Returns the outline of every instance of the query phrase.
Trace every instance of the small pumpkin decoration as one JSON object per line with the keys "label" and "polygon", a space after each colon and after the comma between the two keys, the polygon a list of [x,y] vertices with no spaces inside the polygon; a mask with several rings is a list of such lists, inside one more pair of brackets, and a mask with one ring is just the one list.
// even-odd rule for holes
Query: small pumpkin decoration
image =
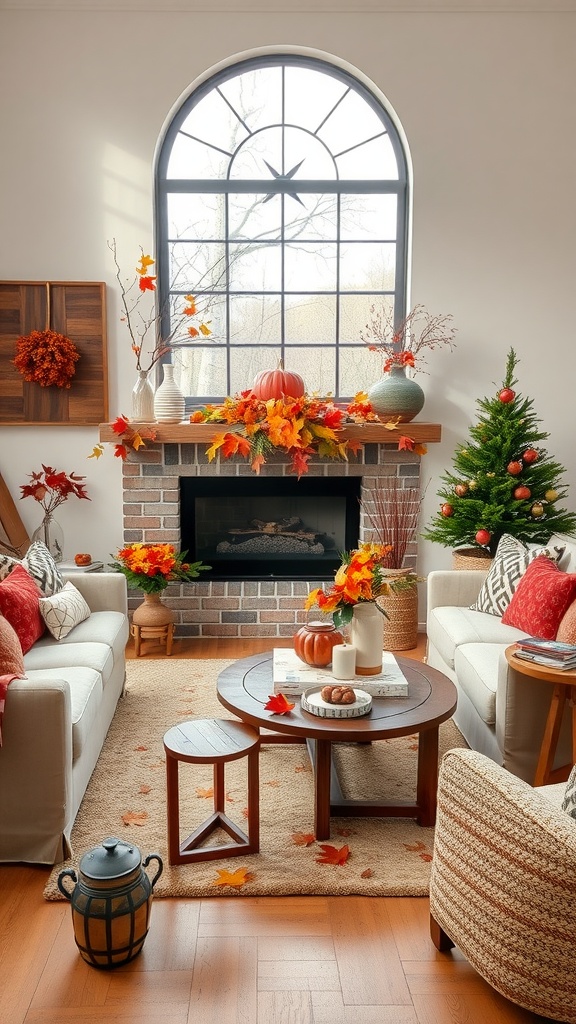
{"label": "small pumpkin decoration", "polygon": [[301,627],[295,635],[293,643],[295,652],[304,663],[314,667],[325,667],[331,663],[333,647],[344,643],[342,634],[337,631],[333,623],[316,621],[308,623]]}
{"label": "small pumpkin decoration", "polygon": [[264,370],[256,375],[252,388],[252,394],[261,401],[267,401],[271,399],[280,399],[285,396],[292,398],[298,398],[304,395],[306,390],[304,380],[299,374],[285,370],[282,358],[277,368],[272,370]]}
{"label": "small pumpkin decoration", "polygon": [[86,566],[92,564],[92,558],[91,554],[87,553],[77,553],[74,557],[74,561],[77,566]]}

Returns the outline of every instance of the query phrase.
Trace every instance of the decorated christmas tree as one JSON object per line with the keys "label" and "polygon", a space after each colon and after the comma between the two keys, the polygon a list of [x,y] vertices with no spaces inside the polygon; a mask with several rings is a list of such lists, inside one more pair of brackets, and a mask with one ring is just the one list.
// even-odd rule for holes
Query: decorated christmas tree
{"label": "decorated christmas tree", "polygon": [[470,426],[470,440],[457,448],[453,458],[453,471],[441,475],[443,485],[438,493],[442,504],[422,537],[451,548],[476,547],[494,554],[501,536],[507,532],[523,542],[546,542],[553,533],[574,534],[576,530],[576,515],[560,506],[568,491],[561,481],[565,468],[549,456],[543,444],[550,435],[541,430],[533,409],[533,401],[516,392],[515,369],[518,362],[514,350],[510,349],[503,383],[494,396],[476,401],[480,414],[477,424]]}

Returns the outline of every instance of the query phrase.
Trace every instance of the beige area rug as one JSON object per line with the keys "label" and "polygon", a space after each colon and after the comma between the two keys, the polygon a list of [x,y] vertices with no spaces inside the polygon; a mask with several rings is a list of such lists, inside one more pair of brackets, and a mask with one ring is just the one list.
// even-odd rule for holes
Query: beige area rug
{"label": "beige area rug", "polygon": [[[53,869],[43,895],[50,900],[63,899],[56,885],[59,872],[67,867],[78,867],[82,855],[112,835],[136,844],[144,856],[159,852],[165,867],[155,887],[155,896],[187,897],[316,894],[324,895],[417,896],[428,894],[434,829],[420,827],[411,819],[333,818],[329,845],[340,851],[346,845],[350,852],[345,864],[319,863],[323,844],[313,840],[313,777],[305,744],[263,745],[260,758],[261,853],[177,866],[167,864],[164,734],[170,726],[189,718],[233,718],[216,698],[216,678],[230,661],[202,660],[144,660],[128,661],[126,695],[121,699],[72,832],[73,858]],[[417,736],[411,736],[362,746],[343,744],[335,748],[345,795],[351,798],[387,797],[414,800],[416,776]],[[181,823],[186,837],[212,813],[212,766],[180,765]],[[226,765],[227,815],[245,829],[246,762],[244,758]],[[450,720],[440,727],[440,751],[467,744]],[[246,868],[248,880],[240,887],[218,884],[223,869],[233,873]]]}

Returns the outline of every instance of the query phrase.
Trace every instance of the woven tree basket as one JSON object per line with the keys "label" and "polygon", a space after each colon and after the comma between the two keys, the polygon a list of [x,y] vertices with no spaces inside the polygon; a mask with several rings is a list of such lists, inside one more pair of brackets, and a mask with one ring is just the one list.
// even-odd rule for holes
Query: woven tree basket
{"label": "woven tree basket", "polygon": [[413,584],[381,597],[377,598],[377,605],[386,612],[388,618],[384,618],[383,649],[389,651],[395,651],[412,649],[416,647],[418,642],[418,591],[415,574],[409,570],[390,570],[388,575],[397,579],[414,580]]}
{"label": "woven tree basket", "polygon": [[462,548],[453,550],[452,555],[452,568],[458,570],[484,570],[488,572],[492,563],[492,557],[488,552],[478,548]]}

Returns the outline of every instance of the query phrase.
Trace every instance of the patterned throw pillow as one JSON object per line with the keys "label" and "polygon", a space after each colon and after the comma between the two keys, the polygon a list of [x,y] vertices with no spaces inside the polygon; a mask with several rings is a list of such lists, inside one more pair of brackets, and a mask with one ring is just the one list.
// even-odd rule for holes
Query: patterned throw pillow
{"label": "patterned throw pillow", "polygon": [[77,625],[89,617],[90,613],[90,608],[81,593],[75,588],[71,582],[67,582],[59,593],[47,598],[41,598],[39,604],[41,614],[51,634],[57,640],[63,639]]}
{"label": "patterned throw pillow", "polygon": [[565,549],[558,547],[529,547],[519,540],[508,534],[504,534],[500,540],[489,572],[477,598],[471,609],[499,616],[503,615],[511,600],[518,584],[530,563],[537,557],[544,555],[557,562]]}
{"label": "patterned throw pillow", "polygon": [[0,611],[12,626],[18,635],[23,655],[29,650],[33,644],[45,632],[45,626],[39,611],[39,602],[41,595],[37,584],[22,566],[17,564],[6,578],[0,582]]}
{"label": "patterned throw pillow", "polygon": [[576,765],[574,765],[568,778],[561,808],[571,816],[576,819]]}
{"label": "patterned throw pillow", "polygon": [[30,546],[24,557],[21,561],[6,554],[0,554],[0,580],[6,578],[16,565],[21,565],[36,582],[44,596],[49,596],[60,591],[64,585],[64,581],[50,552],[42,541],[35,541]]}
{"label": "patterned throw pillow", "polygon": [[514,626],[530,635],[545,639],[555,639],[562,618],[576,596],[576,574],[563,573],[555,563],[545,556],[538,556],[528,567],[518,585],[507,609],[502,617],[502,623]]}

